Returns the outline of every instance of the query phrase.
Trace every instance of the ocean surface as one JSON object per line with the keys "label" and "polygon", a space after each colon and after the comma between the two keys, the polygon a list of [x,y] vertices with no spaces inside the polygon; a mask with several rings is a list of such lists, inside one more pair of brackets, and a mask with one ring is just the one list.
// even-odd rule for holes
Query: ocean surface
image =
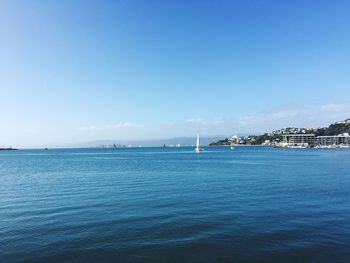
{"label": "ocean surface", "polygon": [[350,149],[277,149],[266,147],[206,148],[204,152],[196,154],[193,148],[178,148],[83,149],[60,149],[5,151],[0,152],[0,262],[319,262],[350,262]]}

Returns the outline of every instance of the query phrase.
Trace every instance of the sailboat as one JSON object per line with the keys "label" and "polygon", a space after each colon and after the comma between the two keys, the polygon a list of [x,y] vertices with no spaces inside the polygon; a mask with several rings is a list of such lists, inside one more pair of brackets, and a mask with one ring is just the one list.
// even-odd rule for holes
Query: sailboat
{"label": "sailboat", "polygon": [[204,151],[203,150],[203,149],[200,145],[199,132],[197,132],[197,138],[195,151],[198,152]]}

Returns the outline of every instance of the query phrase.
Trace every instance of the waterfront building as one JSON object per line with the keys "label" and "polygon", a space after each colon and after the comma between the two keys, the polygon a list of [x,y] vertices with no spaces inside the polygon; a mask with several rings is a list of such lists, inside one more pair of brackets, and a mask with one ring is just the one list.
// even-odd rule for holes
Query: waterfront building
{"label": "waterfront building", "polygon": [[315,141],[315,134],[285,134],[284,136],[283,134],[283,139],[282,146],[287,147],[309,147],[314,145]]}
{"label": "waterfront building", "polygon": [[334,136],[319,136],[316,138],[316,142],[315,145],[319,147],[339,147],[343,146],[348,147],[350,146],[350,136],[348,133],[345,133]]}
{"label": "waterfront building", "polygon": [[235,145],[239,143],[239,139],[238,135],[234,135],[229,139],[230,145]]}
{"label": "waterfront building", "polygon": [[261,144],[265,146],[270,146],[271,145],[271,141],[270,140],[266,140]]}
{"label": "waterfront building", "polygon": [[275,144],[276,147],[297,148],[317,147],[318,148],[350,148],[350,135],[347,133],[337,135],[333,136],[315,136],[315,134],[283,134],[283,141]]}

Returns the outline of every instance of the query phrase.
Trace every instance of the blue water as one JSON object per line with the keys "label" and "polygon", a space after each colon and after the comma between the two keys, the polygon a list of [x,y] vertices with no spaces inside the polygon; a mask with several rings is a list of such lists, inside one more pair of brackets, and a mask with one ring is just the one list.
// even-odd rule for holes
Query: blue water
{"label": "blue water", "polygon": [[234,262],[350,262],[350,150],[300,149],[276,149],[264,147],[242,147],[232,150],[225,148],[209,148],[197,155],[192,148],[81,149],[24,150],[0,152],[0,262]]}

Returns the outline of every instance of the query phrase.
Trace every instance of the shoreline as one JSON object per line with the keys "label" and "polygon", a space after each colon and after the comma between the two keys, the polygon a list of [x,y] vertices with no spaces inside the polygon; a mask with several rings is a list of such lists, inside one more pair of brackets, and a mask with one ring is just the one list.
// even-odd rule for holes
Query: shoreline
{"label": "shoreline", "polygon": [[269,145],[209,145],[211,146],[207,146],[210,147],[273,147]]}

